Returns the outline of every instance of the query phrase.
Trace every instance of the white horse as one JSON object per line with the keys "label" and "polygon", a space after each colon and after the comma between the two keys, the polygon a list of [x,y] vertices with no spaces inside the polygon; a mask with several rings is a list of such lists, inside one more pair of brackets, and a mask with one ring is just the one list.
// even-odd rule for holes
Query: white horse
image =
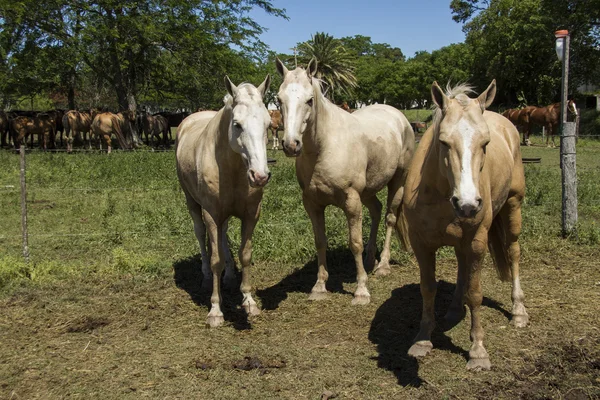
{"label": "white horse", "polygon": [[[242,306],[250,317],[261,313],[252,297],[249,271],[251,259],[251,237],[259,217],[263,190],[271,175],[268,168],[266,150],[267,128],[270,122],[269,114],[263,102],[263,97],[270,84],[270,75],[265,80],[258,88],[246,82],[237,87],[226,76],[225,83],[229,94],[225,99],[225,106],[219,111],[205,111],[196,113],[186,118],[180,125],[177,132],[176,154],[178,178],[186,197],[188,209],[193,220],[195,234],[200,244],[202,260],[203,287],[207,287],[212,275],[211,309],[207,318],[207,324],[212,327],[220,326],[224,321],[221,305],[220,279],[229,255],[227,240],[227,221],[232,215],[242,220],[242,232],[239,256],[242,266],[242,277],[241,290],[243,297]],[[206,246],[206,229],[210,245],[210,261]],[[231,282],[234,274],[226,274],[225,283]]]}
{"label": "white horse", "polygon": [[[334,205],[343,210],[348,221],[350,247],[356,263],[358,284],[352,304],[368,304],[371,298],[366,286],[367,277],[362,258],[363,247],[362,234],[362,203],[368,208],[372,219],[366,262],[369,267],[375,267],[377,230],[381,219],[382,205],[375,195],[387,185],[388,189],[386,216],[386,237],[380,261],[375,270],[379,274],[384,275],[390,272],[389,262],[391,233],[396,224],[396,214],[402,199],[406,169],[414,151],[414,133],[405,116],[397,109],[384,105],[372,105],[350,114],[332,103],[324,97],[318,80],[313,78],[317,64],[312,59],[306,70],[300,67],[290,72],[278,58],[275,66],[284,79],[277,95],[282,108],[284,126],[283,148],[286,155],[296,157],[296,174],[303,193],[303,204],[312,222],[318,259],[318,278],[309,298],[315,300],[323,299],[327,296],[326,283],[328,276],[326,263],[325,206]],[[398,229],[404,245],[407,241],[404,229]]]}

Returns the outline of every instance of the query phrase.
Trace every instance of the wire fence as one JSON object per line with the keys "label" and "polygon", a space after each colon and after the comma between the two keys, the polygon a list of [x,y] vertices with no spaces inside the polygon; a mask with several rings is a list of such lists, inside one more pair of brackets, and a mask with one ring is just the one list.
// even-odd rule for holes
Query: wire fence
{"label": "wire fence", "polygon": [[[183,236],[193,237],[193,226],[186,210],[184,216],[175,221],[169,221],[170,215],[162,218],[171,224],[162,225],[156,222],[131,223],[136,222],[134,217],[124,223],[110,221],[102,226],[95,226],[78,223],[79,219],[85,219],[87,215],[71,210],[78,205],[71,201],[72,195],[102,194],[93,198],[75,197],[77,201],[95,202],[99,199],[107,203],[119,201],[110,198],[116,195],[120,199],[127,199],[128,203],[135,204],[144,201],[154,201],[148,198],[149,193],[157,199],[170,198],[174,196],[182,196],[178,206],[184,207],[185,201],[179,185],[174,181],[166,187],[104,186],[95,187],[85,186],[65,186],[63,181],[31,184],[26,182],[27,170],[26,158],[30,151],[20,151],[21,166],[20,173],[21,183],[7,184],[0,186],[0,194],[11,195],[16,200],[20,193],[21,215],[22,224],[20,234],[13,223],[11,231],[0,229],[0,241],[9,241],[13,243],[22,240],[23,254],[25,260],[29,260],[30,239],[93,238],[114,235],[134,237],[142,237],[151,234],[160,237],[170,237],[177,238]],[[41,224],[36,219],[44,207],[56,208],[65,207],[63,220],[46,230],[47,226],[40,230]],[[260,226],[266,230],[285,227],[286,229],[295,230],[306,228],[306,221],[283,220],[274,222],[261,221]],[[580,207],[600,207],[600,198],[587,198],[584,202],[580,202]],[[598,172],[598,167],[578,167],[579,172]],[[173,152],[173,149],[155,150],[143,150],[137,150],[137,152]],[[79,153],[96,153],[99,151],[78,149]],[[110,218],[110,212],[105,212],[102,222]],[[117,152],[131,152],[131,150],[113,150]],[[28,216],[32,214],[34,218],[28,222]],[[31,221],[36,229],[31,231]],[[63,186],[49,186],[57,183]],[[55,150],[62,153],[67,150]],[[94,222],[102,220],[98,217]],[[554,206],[558,206],[559,199]],[[121,212],[128,213],[127,209]],[[35,153],[43,151],[38,149]]]}

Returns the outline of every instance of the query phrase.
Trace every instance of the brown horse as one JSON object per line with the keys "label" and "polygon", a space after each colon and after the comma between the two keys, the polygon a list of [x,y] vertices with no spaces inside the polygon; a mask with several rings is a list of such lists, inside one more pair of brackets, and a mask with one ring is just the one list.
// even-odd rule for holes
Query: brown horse
{"label": "brown horse", "polygon": [[272,150],[279,150],[279,136],[278,131],[284,128],[282,116],[280,110],[269,110],[269,112],[271,119],[270,123],[269,128],[272,134],[273,145],[272,146]]}
{"label": "brown horse", "polygon": [[124,149],[130,148],[130,146],[127,142],[126,138],[127,134],[131,132],[132,128],[132,121],[135,122],[135,113],[129,111],[125,111],[117,114],[106,112],[96,115],[91,125],[91,130],[96,137],[100,140],[100,149],[102,149],[102,140],[106,144],[108,154],[110,154],[112,149],[112,142],[111,137],[113,134],[116,136],[120,146]]}
{"label": "brown horse", "polygon": [[436,253],[441,246],[453,246],[458,262],[458,276],[454,297],[446,317],[452,323],[457,323],[465,316],[464,302],[471,310],[471,345],[467,369],[489,369],[491,365],[488,354],[483,345],[484,332],[481,323],[480,308],[483,299],[480,278],[483,261],[488,247],[501,280],[512,279],[513,323],[518,327],[524,327],[529,321],[523,302],[524,296],[519,279],[519,264],[520,250],[518,239],[521,229],[521,205],[525,192],[525,181],[520,149],[518,131],[505,117],[485,110],[492,103],[496,89],[495,79],[477,99],[468,98],[469,87],[461,85],[444,93],[437,83],[432,84],[432,98],[437,107],[433,123],[422,139],[411,164],[404,191],[403,207],[408,224],[409,238],[420,268],[421,288],[423,307],[420,329],[408,354],[414,357],[424,356],[432,350],[431,334],[435,326],[434,305],[437,284],[435,275]]}
{"label": "brown horse", "polygon": [[18,149],[23,139],[27,140],[27,137],[31,135],[31,143],[33,146],[33,135],[38,134],[38,141],[43,149],[46,150],[48,146],[48,140],[54,137],[55,123],[51,116],[45,113],[41,113],[34,117],[24,116],[18,116],[11,121],[11,126],[13,134],[13,140],[15,149]]}
{"label": "brown horse", "polygon": [[[97,113],[97,110],[93,109],[88,112],[73,110],[67,111],[62,118],[62,122],[67,142],[67,152],[72,152],[73,138],[81,133],[84,141],[85,141],[87,133],[88,143],[88,148],[91,148],[91,124]],[[62,142],[62,134],[61,136],[61,144]]]}
{"label": "brown horse", "polygon": [[514,124],[517,129],[523,133],[523,137],[522,144],[528,146],[532,145],[529,139],[531,129],[530,122],[530,113],[538,107],[532,106],[527,106],[521,109],[509,109],[505,111],[502,115],[508,119]]}
{"label": "brown horse", "polygon": [[[561,103],[556,103],[543,107],[537,107],[530,112],[529,117],[529,122],[543,127],[547,130],[546,145],[549,146],[549,139],[552,138],[552,147],[555,147],[554,134],[558,131],[558,127],[560,122],[560,113]],[[568,100],[567,112],[576,117],[578,113],[574,100]]]}
{"label": "brown horse", "polygon": [[164,116],[160,115],[155,115],[143,114],[141,117],[141,124],[140,128],[145,135],[146,144],[149,144],[149,135],[151,140],[155,143],[160,142],[160,135],[162,134],[163,139],[163,143],[165,146],[169,146],[169,137],[170,127],[167,120]]}

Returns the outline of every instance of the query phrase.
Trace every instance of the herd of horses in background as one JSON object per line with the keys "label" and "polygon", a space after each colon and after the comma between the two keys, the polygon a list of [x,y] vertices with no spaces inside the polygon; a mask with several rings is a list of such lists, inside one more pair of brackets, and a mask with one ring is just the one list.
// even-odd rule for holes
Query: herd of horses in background
{"label": "herd of horses in background", "polygon": [[36,135],[39,147],[46,150],[66,147],[67,152],[72,152],[74,143],[81,143],[91,149],[93,140],[100,150],[105,147],[110,154],[113,144],[114,136],[122,149],[131,149],[139,146],[143,135],[147,145],[169,147],[173,140],[171,128],[176,128],[184,118],[188,116],[190,112],[160,112],[153,114],[143,111],[139,112],[127,111],[116,113],[101,111],[97,109],[83,110],[62,110],[58,109],[44,112],[34,111],[0,111],[0,134],[2,147],[8,147],[12,144],[17,151],[21,144],[27,144],[28,139],[30,148],[34,146],[34,139]]}
{"label": "herd of horses in background", "polygon": [[[92,150],[92,139],[101,151],[105,146],[109,153],[112,149],[114,136],[122,149],[131,149],[139,146],[143,135],[145,144],[154,147],[168,147],[175,142],[170,128],[177,128],[183,119],[188,116],[190,112],[172,112],[164,111],[152,114],[145,111],[138,112],[126,111],[117,113],[103,112],[97,109],[83,110],[66,110],[57,109],[49,111],[0,111],[0,128],[1,144],[2,148],[11,146],[11,140],[15,149],[28,140],[31,148],[34,144],[34,136],[36,136],[39,147],[46,150],[66,147],[67,152],[73,151],[73,144],[78,143]],[[558,125],[560,121],[560,103],[555,103],[544,107],[529,106],[519,109],[508,109],[501,114],[511,121],[523,135],[522,144],[529,146],[533,127],[538,125],[546,130],[546,146],[555,146],[554,136],[558,131]],[[283,120],[280,109],[269,110],[271,121],[268,128],[271,133],[272,143],[272,150],[280,150],[280,133],[284,128]],[[415,133],[425,130],[429,124],[419,121],[409,122]],[[568,115],[577,117],[578,113],[574,100],[568,100]],[[338,106],[349,113],[357,111],[348,106],[347,101]]]}

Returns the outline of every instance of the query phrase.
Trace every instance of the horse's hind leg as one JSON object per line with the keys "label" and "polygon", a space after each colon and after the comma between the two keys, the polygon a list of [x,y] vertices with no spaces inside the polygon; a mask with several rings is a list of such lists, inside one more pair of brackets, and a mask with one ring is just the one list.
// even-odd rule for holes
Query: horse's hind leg
{"label": "horse's hind leg", "polygon": [[242,305],[248,316],[254,316],[260,314],[260,310],[257,305],[251,294],[252,287],[250,281],[250,275],[252,248],[252,235],[258,219],[258,212],[256,213],[248,213],[242,221],[241,243],[239,250],[239,258],[242,265],[242,280],[240,288],[243,297]]}
{"label": "horse's hind leg", "polygon": [[326,260],[327,238],[325,232],[325,225],[324,206],[316,205],[305,196],[303,196],[303,204],[312,224],[316,250],[317,250],[317,256],[318,268],[317,281],[313,287],[309,296],[309,300],[323,300],[327,298],[326,282],[328,278],[328,274]]}
{"label": "horse's hind leg", "polygon": [[432,349],[431,334],[435,326],[435,321],[434,306],[437,288],[436,275],[436,267],[435,250],[421,248],[418,244],[411,241],[412,246],[419,265],[420,273],[420,289],[423,303],[422,314],[420,325],[420,329],[414,340],[414,343],[408,351],[408,355],[415,357],[419,357],[427,355]]}
{"label": "horse's hind leg", "polygon": [[449,325],[447,328],[455,325],[463,319],[465,315],[464,301],[465,289],[465,284],[468,272],[467,267],[466,257],[460,248],[456,247],[455,252],[458,264],[457,275],[457,282],[452,302],[445,316],[445,319]]}
{"label": "horse's hind leg", "polygon": [[521,230],[521,201],[511,196],[500,211],[500,216],[504,225],[505,237],[505,249],[508,261],[510,265],[512,278],[512,290],[511,297],[513,302],[512,313],[512,322],[514,326],[519,328],[524,327],[528,324],[529,317],[524,304],[525,295],[521,288],[519,274],[520,246],[518,240]]}
{"label": "horse's hind leg", "polygon": [[229,246],[229,242],[227,233],[228,229],[228,224],[229,220],[226,220],[223,224],[221,232],[221,244],[223,248],[223,252],[225,256],[224,260],[225,264],[225,271],[223,279],[224,286],[228,288],[232,288],[236,286],[237,282],[235,271],[235,266],[233,258]]}
{"label": "horse's hind leg", "polygon": [[201,290],[207,290],[211,288],[211,277],[212,275],[210,267],[209,257],[206,244],[206,228],[202,216],[202,209],[190,196],[186,194],[188,210],[193,221],[194,225],[194,232],[200,247],[202,268],[201,269],[203,277],[202,282]]}
{"label": "horse's hind leg", "polygon": [[[365,264],[367,269],[373,269],[376,267],[377,237],[378,230],[381,219],[382,204],[376,196],[373,196],[367,199],[363,199],[363,204],[368,208],[371,219],[371,226],[369,238],[367,245]],[[390,273],[388,264],[388,271],[384,273],[379,272],[380,275],[386,275]]]}
{"label": "horse's hind leg", "polygon": [[404,172],[397,172],[388,185],[388,195],[387,200],[385,221],[386,227],[386,232],[384,244],[382,252],[380,256],[380,261],[375,270],[376,275],[387,275],[391,272],[391,268],[389,264],[391,239],[393,230],[396,225],[397,219],[396,215],[401,204],[404,191],[403,185],[404,178],[403,176]]}
{"label": "horse's hind leg", "polygon": [[366,285],[368,277],[364,268],[362,257],[363,250],[362,223],[362,204],[359,195],[354,191],[349,191],[344,206],[344,211],[347,219],[349,231],[349,244],[355,260],[357,275],[357,285],[352,302],[353,305],[364,305],[370,303],[370,295]]}

